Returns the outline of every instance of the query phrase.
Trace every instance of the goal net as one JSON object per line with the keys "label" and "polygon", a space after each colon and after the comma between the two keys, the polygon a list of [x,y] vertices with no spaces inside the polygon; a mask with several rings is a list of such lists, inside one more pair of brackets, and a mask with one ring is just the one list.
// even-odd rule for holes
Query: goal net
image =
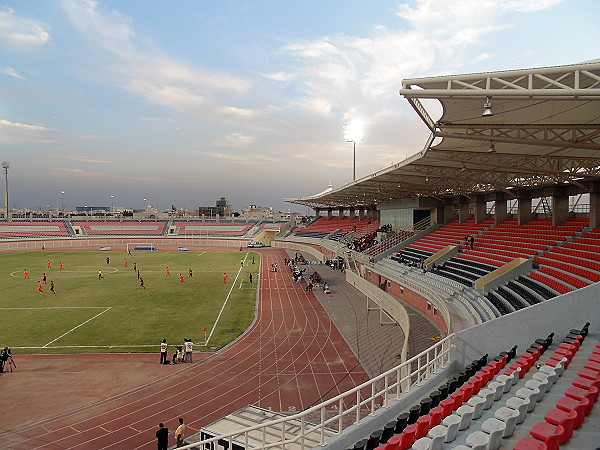
{"label": "goal net", "polygon": [[156,251],[157,249],[155,245],[151,243],[127,243],[127,251],[128,253],[132,251]]}

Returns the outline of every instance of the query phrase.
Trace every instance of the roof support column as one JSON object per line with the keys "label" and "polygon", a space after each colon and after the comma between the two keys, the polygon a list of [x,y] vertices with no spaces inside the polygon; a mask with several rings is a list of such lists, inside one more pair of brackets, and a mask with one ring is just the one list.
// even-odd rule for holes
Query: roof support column
{"label": "roof support column", "polygon": [[518,199],[517,207],[518,225],[525,225],[531,221],[534,218],[531,207],[532,205],[532,200],[528,192],[520,192],[519,194],[521,195]]}
{"label": "roof support column", "polygon": [[495,204],[495,225],[499,224],[507,220],[508,218],[507,208],[507,204],[505,196],[503,193],[496,193]]}
{"label": "roof support column", "polygon": [[331,219],[333,216],[333,212],[332,208],[328,208],[327,211],[327,215],[328,219]]}
{"label": "roof support column", "polygon": [[367,219],[372,220],[377,220],[377,211],[375,206],[371,205],[367,207]]}
{"label": "roof support column", "polygon": [[569,219],[570,216],[569,211],[569,199],[568,195],[562,194],[554,194],[552,197],[552,225],[556,226],[560,225]]}
{"label": "roof support column", "polygon": [[361,221],[365,219],[365,208],[362,206],[361,206],[358,208],[359,220],[361,220]]}
{"label": "roof support column", "polygon": [[443,217],[441,221],[437,223],[440,223],[446,224],[450,223],[458,218],[453,204],[448,204],[443,206]]}
{"label": "roof support column", "polygon": [[339,219],[343,219],[345,216],[344,208],[340,207],[339,209],[338,207],[338,217]]}
{"label": "roof support column", "polygon": [[471,216],[469,212],[469,201],[467,198],[461,197],[459,199],[459,220],[460,224],[465,222],[471,218]]}
{"label": "roof support column", "polygon": [[482,223],[489,217],[487,213],[486,206],[486,201],[484,196],[477,196],[476,199],[475,207],[476,223],[478,224]]}
{"label": "roof support column", "polygon": [[317,207],[315,208],[314,209],[316,218],[319,218],[320,216],[321,210],[322,209]]}
{"label": "roof support column", "polygon": [[351,220],[355,219],[356,215],[355,208],[353,207],[351,207],[349,211],[349,217]]}
{"label": "roof support column", "polygon": [[[593,228],[600,228],[600,189],[590,192],[590,207],[589,222],[589,226]],[[600,186],[596,187],[600,188]]]}

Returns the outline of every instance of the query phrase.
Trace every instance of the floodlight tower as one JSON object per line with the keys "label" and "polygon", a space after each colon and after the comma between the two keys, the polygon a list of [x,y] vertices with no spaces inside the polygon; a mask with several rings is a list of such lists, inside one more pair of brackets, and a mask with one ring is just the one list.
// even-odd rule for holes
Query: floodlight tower
{"label": "floodlight tower", "polygon": [[61,190],[61,210],[63,213],[64,215],[64,197],[65,191],[63,190]]}
{"label": "floodlight tower", "polygon": [[344,137],[347,142],[353,142],[353,181],[357,180],[356,179],[356,142],[364,140],[363,127],[363,123],[361,119],[356,119],[349,124],[343,127],[344,131]]}
{"label": "floodlight tower", "polygon": [[7,221],[11,221],[11,218],[9,213],[8,192],[8,171],[10,164],[8,161],[2,161],[2,166],[4,170],[5,184],[5,194],[4,198],[5,210],[5,218]]}

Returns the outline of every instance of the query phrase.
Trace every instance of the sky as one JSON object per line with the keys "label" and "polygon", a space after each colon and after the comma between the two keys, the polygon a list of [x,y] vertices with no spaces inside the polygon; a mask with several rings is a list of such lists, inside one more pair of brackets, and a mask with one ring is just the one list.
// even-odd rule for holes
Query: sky
{"label": "sky", "polygon": [[578,63],[600,58],[600,2],[595,0],[449,0],[373,1],[195,0],[0,0],[0,159],[9,162],[9,208],[109,206],[140,209],[150,204],[160,210],[215,205],[216,200],[224,196],[238,212],[250,205],[269,206],[278,211],[312,212],[305,207],[285,202],[282,198],[310,196],[323,191],[330,182],[335,189],[353,180],[353,144],[345,141],[343,127],[359,119],[364,125],[364,139],[356,144],[356,175],[358,179],[409,157],[424,148],[429,132],[399,91],[405,78],[531,68]]}

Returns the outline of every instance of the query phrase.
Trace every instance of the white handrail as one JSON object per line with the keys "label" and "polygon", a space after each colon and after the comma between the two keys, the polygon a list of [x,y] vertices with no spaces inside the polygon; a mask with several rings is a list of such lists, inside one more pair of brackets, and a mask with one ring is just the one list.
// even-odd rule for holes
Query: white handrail
{"label": "white handrail", "polygon": [[[327,438],[332,433],[342,435],[344,418],[353,417],[352,422],[359,423],[363,418],[375,413],[378,409],[387,407],[390,401],[398,400],[403,393],[410,392],[411,388],[420,384],[446,365],[450,360],[450,352],[453,347],[452,343],[457,334],[453,333],[426,350],[378,376],[350,390],[296,414],[200,441],[181,447],[183,449],[191,449],[203,445],[225,440],[229,442],[231,449],[234,442],[248,442],[250,433],[257,430],[262,432],[263,443],[253,443],[253,449],[285,448],[285,445],[301,442],[307,434],[317,433],[320,437],[319,445],[324,445]],[[284,436],[286,427],[282,425],[282,436],[275,442],[265,442],[265,431],[268,427],[292,421],[300,424],[298,433],[290,437]],[[307,424],[307,416],[319,413],[319,423]],[[326,412],[338,411],[328,418]]]}

